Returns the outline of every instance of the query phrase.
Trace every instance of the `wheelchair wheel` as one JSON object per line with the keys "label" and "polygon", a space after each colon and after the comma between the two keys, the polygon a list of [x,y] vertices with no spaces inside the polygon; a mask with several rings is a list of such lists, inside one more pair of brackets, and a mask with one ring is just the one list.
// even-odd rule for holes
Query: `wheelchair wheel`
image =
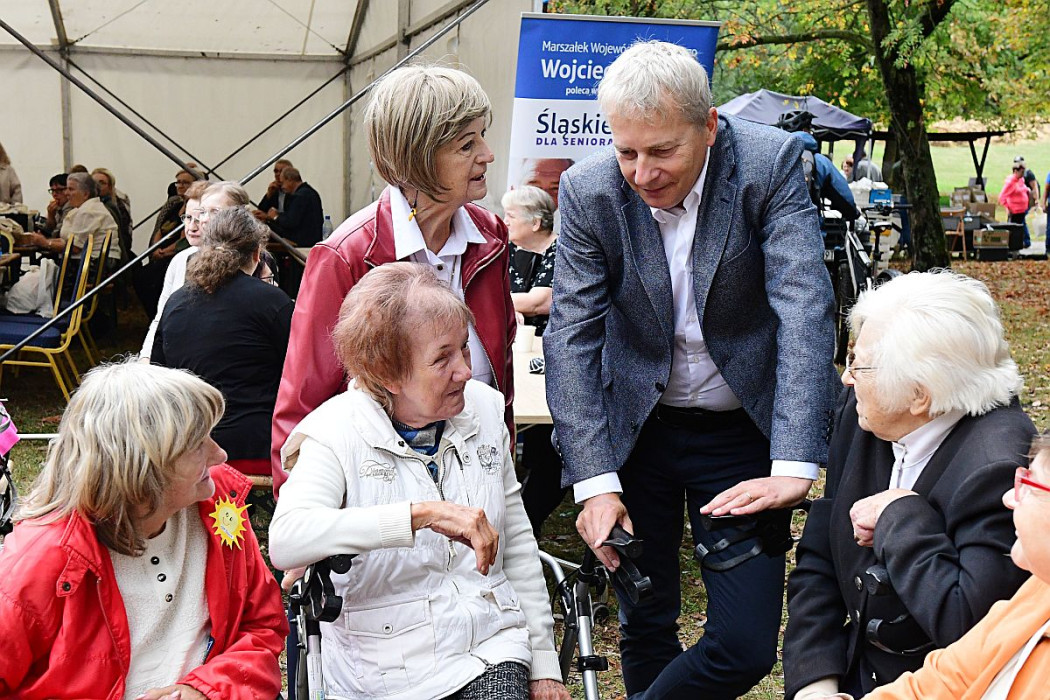
{"label": "wheelchair wheel", "polygon": [[296,669],[296,676],[294,680],[295,686],[295,696],[296,700],[311,700],[310,688],[309,687],[307,662],[305,646],[298,648],[298,663]]}
{"label": "wheelchair wheel", "polygon": [[836,305],[835,322],[835,344],[834,363],[844,366],[848,350],[849,336],[848,315],[857,299],[857,291],[854,287],[848,260],[841,260],[838,265],[834,288]]}

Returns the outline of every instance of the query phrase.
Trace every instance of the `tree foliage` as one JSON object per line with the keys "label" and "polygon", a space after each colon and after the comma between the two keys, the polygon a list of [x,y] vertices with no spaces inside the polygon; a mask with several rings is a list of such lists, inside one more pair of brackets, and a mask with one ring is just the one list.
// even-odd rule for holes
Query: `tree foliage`
{"label": "tree foliage", "polygon": [[716,20],[722,22],[712,83],[717,105],[739,94],[765,88],[794,95],[814,95],[873,121],[896,135],[905,189],[914,209],[913,224],[919,270],[948,263],[937,213],[937,187],[925,131],[933,121],[958,117],[977,120],[992,128],[1017,128],[1046,120],[1050,98],[1045,88],[1050,67],[1050,8],[1047,0],[794,0],[790,3],[770,0],[550,0],[551,11],[588,14]]}
{"label": "tree foliage", "polygon": [[[723,22],[712,84],[717,104],[749,91],[765,88],[789,94],[813,94],[850,111],[870,118],[881,127],[889,124],[889,105],[881,85],[866,0],[747,0],[551,0],[551,11],[587,14],[713,20]],[[923,103],[928,122],[961,117],[978,120],[991,128],[1023,126],[1045,120],[1050,96],[1045,89],[1050,73],[1050,3],[1046,0],[886,0],[893,26],[886,40],[895,48],[900,64],[914,66],[919,84],[924,87]],[[936,8],[947,4],[951,8],[929,33],[924,32],[922,18],[934,16]]]}

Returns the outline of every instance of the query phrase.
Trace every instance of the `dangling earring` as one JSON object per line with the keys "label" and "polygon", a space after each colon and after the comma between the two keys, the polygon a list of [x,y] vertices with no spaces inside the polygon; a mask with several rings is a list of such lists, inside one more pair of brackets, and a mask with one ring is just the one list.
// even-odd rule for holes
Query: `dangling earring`
{"label": "dangling earring", "polygon": [[411,207],[411,211],[408,220],[411,221],[416,217],[417,211],[418,195],[419,193],[417,188]]}

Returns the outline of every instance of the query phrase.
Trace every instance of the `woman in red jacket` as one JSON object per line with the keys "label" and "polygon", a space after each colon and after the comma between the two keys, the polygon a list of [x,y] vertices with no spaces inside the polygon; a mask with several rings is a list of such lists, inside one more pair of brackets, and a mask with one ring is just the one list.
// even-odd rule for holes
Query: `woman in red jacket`
{"label": "woman in red jacket", "polygon": [[183,700],[277,697],[282,685],[278,657],[288,630],[277,585],[264,563],[244,510],[250,481],[223,463],[227,455],[208,435],[224,411],[220,392],[187,372],[131,362],[98,368],[89,373],[67,408],[43,471],[16,517],[18,521],[0,555],[0,696],[22,698],[134,698]]}
{"label": "woman in red jacket", "polygon": [[1015,164],[1011,173],[1006,179],[998,199],[999,204],[1005,207],[1009,214],[1009,222],[1024,224],[1026,214],[1034,197],[1024,180],[1025,170],[1025,164]]}
{"label": "woman in red jacket", "polygon": [[495,157],[484,139],[492,107],[477,80],[457,69],[415,66],[395,70],[377,84],[363,118],[376,173],[388,183],[378,200],[355,214],[311,250],[293,315],[290,339],[273,418],[271,453],[275,492],[287,477],[281,467],[280,450],[293,428],[312,410],[347,387],[347,380],[334,350],[331,335],[343,298],[369,269],[398,260],[431,265],[437,274],[469,307],[477,321],[469,327],[470,358],[473,377],[504,393],[507,423],[512,432],[513,379],[511,346],[517,326],[510,294],[507,229],[497,216],[471,203],[487,195],[486,170]]}

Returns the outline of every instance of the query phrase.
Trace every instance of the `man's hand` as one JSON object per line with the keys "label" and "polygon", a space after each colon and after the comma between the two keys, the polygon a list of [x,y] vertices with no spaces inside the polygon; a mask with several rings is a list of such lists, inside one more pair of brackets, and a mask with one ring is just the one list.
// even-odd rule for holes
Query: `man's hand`
{"label": "man's hand", "polygon": [[157,689],[152,689],[139,696],[136,700],[208,700],[206,696],[190,686],[179,684]]}
{"label": "man's hand", "polygon": [[563,684],[553,680],[545,679],[543,680],[529,681],[529,700],[570,700],[571,696]]}
{"label": "man's hand", "polygon": [[280,185],[275,179],[267,186],[266,195],[268,197],[272,197],[279,191]]}
{"label": "man's hand", "polygon": [[594,496],[584,501],[584,506],[577,519],[577,529],[583,539],[609,571],[616,571],[620,562],[619,557],[615,550],[609,547],[603,547],[602,543],[607,540],[614,525],[618,523],[627,531],[633,533],[634,529],[625,507],[617,493],[607,493]]}
{"label": "man's hand", "polygon": [[50,241],[51,240],[39,233],[34,232],[32,233],[26,233],[19,236],[16,242],[20,245],[32,245],[40,247],[47,247]]}
{"label": "man's hand", "polygon": [[483,509],[469,507],[445,501],[430,501],[411,504],[412,531],[427,528],[475,550],[478,571],[486,576],[491,565],[495,563],[499,542],[499,535],[489,522]]}
{"label": "man's hand", "polygon": [[854,538],[858,545],[865,547],[873,546],[874,531],[878,520],[885,508],[894,501],[900,498],[911,495],[917,495],[914,491],[903,489],[890,489],[856,501],[850,510],[850,517],[853,524]]}
{"label": "man's hand", "polygon": [[750,515],[765,510],[791,507],[803,502],[813,482],[808,479],[785,476],[771,476],[743,481],[717,495],[714,499],[701,508],[701,513],[716,516],[729,515]]}
{"label": "man's hand", "polygon": [[271,207],[266,214],[266,218],[271,221],[275,220],[278,216],[279,212],[276,208]]}

